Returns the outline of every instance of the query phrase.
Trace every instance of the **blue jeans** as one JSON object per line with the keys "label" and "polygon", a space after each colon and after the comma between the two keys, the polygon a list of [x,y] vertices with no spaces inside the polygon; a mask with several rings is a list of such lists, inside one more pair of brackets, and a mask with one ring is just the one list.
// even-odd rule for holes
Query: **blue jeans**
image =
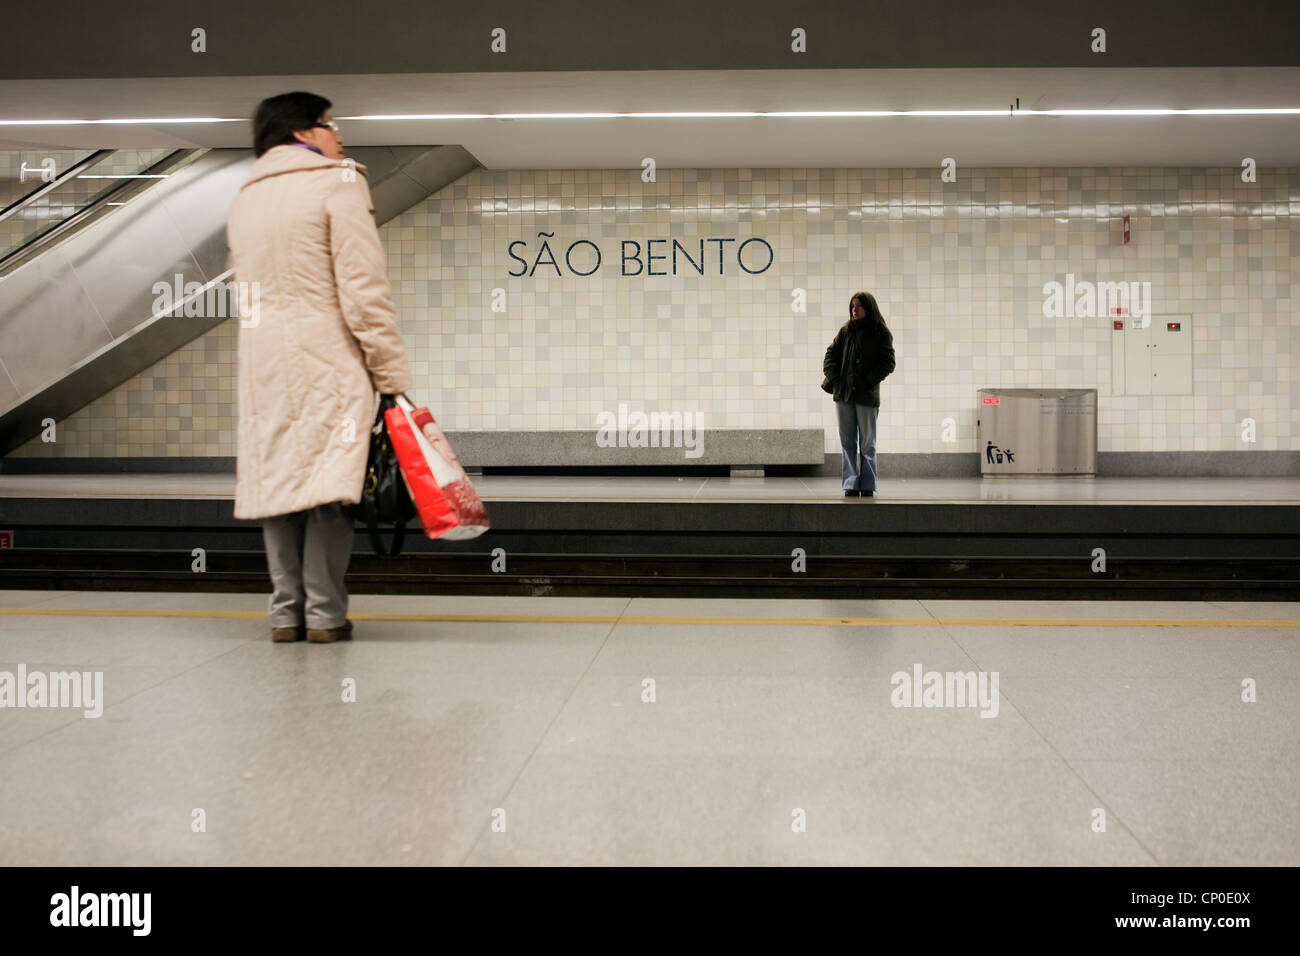
{"label": "blue jeans", "polygon": [[842,485],[844,490],[875,491],[877,482],[876,446],[878,407],[835,402],[842,454]]}

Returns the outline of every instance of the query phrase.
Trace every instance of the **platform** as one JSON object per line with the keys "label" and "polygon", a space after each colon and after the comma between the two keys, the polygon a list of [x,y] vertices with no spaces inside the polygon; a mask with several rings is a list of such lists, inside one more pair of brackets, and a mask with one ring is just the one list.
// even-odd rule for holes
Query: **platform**
{"label": "platform", "polygon": [[[355,539],[348,587],[361,593],[804,597],[945,597],[1292,600],[1300,596],[1300,479],[949,479],[884,481],[874,498],[844,498],[838,479],[543,475],[478,477],[474,483],[487,504],[494,528],[473,541],[448,542],[409,532],[400,558],[376,558],[365,533]],[[11,531],[14,548],[0,553],[0,587],[259,591],[268,588],[260,523],[233,519],[232,475],[0,475],[0,531]],[[202,575],[190,570],[196,547],[207,559]]]}
{"label": "platform", "polygon": [[[0,865],[596,865],[1293,866],[1300,862],[1300,770],[1294,757],[1300,710],[1300,616],[1292,604],[927,601],[784,601],[354,595],[355,641],[334,645],[271,644],[264,595],[0,591],[3,668],[102,670],[103,716],[87,720],[76,710],[13,710],[0,725]],[[998,709],[893,707],[891,675],[926,670],[999,672]],[[217,838],[192,835],[188,812],[197,804],[220,826]],[[356,679],[360,703],[338,705],[340,677]],[[1244,676],[1259,680],[1259,704],[1238,701]],[[806,835],[789,832],[793,806],[810,813]],[[498,806],[510,813],[506,833],[489,827]],[[1108,810],[1105,835],[1090,826],[1096,806]],[[644,700],[645,678],[657,682],[657,703]]]}
{"label": "platform", "polygon": [[[1181,504],[1234,505],[1253,504],[1300,505],[1300,478],[1221,477],[1090,478],[884,479],[872,504],[990,503],[1043,504]],[[838,478],[763,477],[757,478],[646,476],[489,475],[473,477],[473,484],[485,501],[736,501],[751,502],[842,503],[842,490]],[[137,498],[234,499],[235,478],[229,474],[150,474],[75,475],[0,474],[0,498]]]}

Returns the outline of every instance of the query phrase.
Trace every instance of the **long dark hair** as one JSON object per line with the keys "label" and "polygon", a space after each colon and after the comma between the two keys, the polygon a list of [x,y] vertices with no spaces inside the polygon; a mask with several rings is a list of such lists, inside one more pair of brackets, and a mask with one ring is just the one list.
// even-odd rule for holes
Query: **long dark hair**
{"label": "long dark hair", "polygon": [[850,320],[852,320],[852,311],[854,302],[861,302],[866,315],[862,321],[868,323],[875,333],[880,334],[892,335],[889,330],[875,297],[871,293],[859,291],[850,298],[849,308]]}
{"label": "long dark hair", "polygon": [[330,101],[316,94],[305,92],[290,92],[265,99],[259,104],[253,119],[254,147],[255,156],[259,157],[275,146],[295,142],[294,132],[312,128],[320,118],[332,105]]}

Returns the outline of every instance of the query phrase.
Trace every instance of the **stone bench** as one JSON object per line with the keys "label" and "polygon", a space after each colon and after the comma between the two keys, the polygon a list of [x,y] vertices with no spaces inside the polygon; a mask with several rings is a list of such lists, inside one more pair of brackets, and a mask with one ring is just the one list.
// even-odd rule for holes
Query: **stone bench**
{"label": "stone bench", "polygon": [[789,429],[705,428],[689,437],[694,447],[687,448],[680,435],[673,436],[680,444],[666,447],[603,447],[597,442],[599,431],[592,429],[533,431],[488,430],[446,431],[447,437],[467,472],[481,474],[483,468],[548,467],[728,466],[732,477],[762,477],[766,465],[822,465],[825,460],[823,429]]}

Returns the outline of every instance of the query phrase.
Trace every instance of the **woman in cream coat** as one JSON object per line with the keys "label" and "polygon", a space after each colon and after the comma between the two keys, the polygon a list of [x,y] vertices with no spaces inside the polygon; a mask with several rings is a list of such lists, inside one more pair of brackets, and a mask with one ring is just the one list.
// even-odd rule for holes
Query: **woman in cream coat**
{"label": "woman in cream coat", "polygon": [[329,101],[309,93],[289,93],[262,101],[254,119],[256,161],[232,208],[227,232],[234,277],[242,293],[239,337],[236,519],[261,519],[273,589],[269,609],[273,640],[326,642],[350,637],[344,577],[352,550],[353,522],[343,505],[360,502],[376,395],[406,392],[411,386],[363,166],[343,161],[342,139],[329,115]]}

